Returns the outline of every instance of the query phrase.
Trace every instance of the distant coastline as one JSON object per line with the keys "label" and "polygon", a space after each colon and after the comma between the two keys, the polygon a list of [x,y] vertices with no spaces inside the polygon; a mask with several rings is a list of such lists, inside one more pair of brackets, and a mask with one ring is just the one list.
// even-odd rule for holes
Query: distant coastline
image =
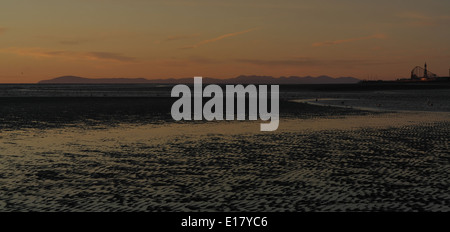
{"label": "distant coastline", "polygon": [[[309,76],[303,77],[294,76],[288,77],[280,77],[278,78],[270,76],[242,76],[244,75],[233,78],[223,79],[204,77],[203,79],[203,83],[210,84],[354,84],[359,82],[362,80],[351,77],[343,77],[335,78],[327,76],[323,76],[313,77]],[[193,77],[176,79],[172,78],[168,79],[156,79],[152,80],[143,78],[89,78],[73,76],[64,76],[51,79],[39,81],[38,84],[188,84],[193,83]]]}

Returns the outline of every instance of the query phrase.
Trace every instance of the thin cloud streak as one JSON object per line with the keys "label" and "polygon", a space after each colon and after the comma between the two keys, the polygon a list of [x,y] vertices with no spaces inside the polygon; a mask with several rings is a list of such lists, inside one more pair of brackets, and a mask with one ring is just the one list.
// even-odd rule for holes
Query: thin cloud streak
{"label": "thin cloud streak", "polygon": [[198,33],[196,34],[188,34],[176,35],[168,36],[165,38],[164,39],[155,41],[154,43],[157,44],[165,43],[170,42],[184,40],[186,40],[199,37],[201,35]]}
{"label": "thin cloud streak", "polygon": [[332,41],[318,42],[312,44],[313,47],[319,47],[336,45],[344,43],[348,43],[358,41],[374,39],[384,39],[388,37],[384,34],[374,34],[374,35],[363,37],[354,38],[339,40]]}
{"label": "thin cloud streak", "polygon": [[136,58],[125,56],[121,54],[117,53],[105,52],[84,52],[62,51],[47,51],[43,49],[39,48],[9,48],[0,50],[0,52],[24,56],[39,58],[62,58],[66,59],[89,60],[98,60],[118,62],[135,62]]}
{"label": "thin cloud streak", "polygon": [[103,60],[107,60],[125,62],[135,62],[137,58],[125,56],[118,53],[104,52],[88,52],[87,55],[93,59]]}
{"label": "thin cloud streak", "polygon": [[229,37],[233,37],[239,35],[251,32],[256,30],[259,28],[254,28],[243,31],[237,32],[225,34],[212,39],[204,40],[194,45],[182,47],[182,49],[191,49],[196,48],[202,45],[219,41]]}
{"label": "thin cloud streak", "polygon": [[88,42],[92,41],[91,40],[85,39],[75,39],[71,40],[63,40],[59,41],[60,44],[65,45],[78,45]]}
{"label": "thin cloud streak", "polygon": [[450,23],[450,16],[448,15],[428,15],[418,12],[403,12],[396,15],[399,18],[403,19],[408,20],[407,24],[411,26],[415,26],[419,27],[426,26],[434,26],[446,24]]}
{"label": "thin cloud streak", "polygon": [[346,59],[334,60],[319,59],[307,57],[300,58],[275,60],[251,59],[238,59],[234,61],[244,63],[261,66],[294,66],[298,67],[319,66],[362,66],[381,65],[392,64],[392,62],[386,62],[374,60]]}
{"label": "thin cloud streak", "polygon": [[167,37],[162,41],[167,42],[179,40],[194,38],[198,37],[201,35],[199,34],[193,34],[189,35],[179,35],[169,36]]}
{"label": "thin cloud streak", "polygon": [[37,39],[42,40],[51,40],[56,42],[62,45],[71,45],[69,46],[77,45],[81,45],[86,43],[95,42],[101,42],[107,39],[106,37],[94,37],[96,36],[88,37],[82,37],[62,36],[42,35],[33,36]]}

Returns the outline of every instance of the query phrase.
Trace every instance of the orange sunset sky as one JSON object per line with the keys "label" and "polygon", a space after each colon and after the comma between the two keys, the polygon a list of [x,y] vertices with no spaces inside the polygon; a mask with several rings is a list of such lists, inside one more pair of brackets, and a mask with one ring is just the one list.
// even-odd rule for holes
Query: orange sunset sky
{"label": "orange sunset sky", "polygon": [[380,0],[376,1],[360,0],[282,0],[278,1],[254,0],[198,0],[192,1],[152,0],[2,0],[0,8],[0,83],[30,83],[65,75],[73,75],[94,78],[118,77],[171,78],[191,77],[196,75],[220,78],[228,78],[241,75],[302,76],[328,75],[333,77],[351,76],[363,79],[394,79],[409,76],[410,70],[417,65],[423,66],[426,61],[430,70],[441,76],[448,76],[450,65],[450,1],[446,0]]}

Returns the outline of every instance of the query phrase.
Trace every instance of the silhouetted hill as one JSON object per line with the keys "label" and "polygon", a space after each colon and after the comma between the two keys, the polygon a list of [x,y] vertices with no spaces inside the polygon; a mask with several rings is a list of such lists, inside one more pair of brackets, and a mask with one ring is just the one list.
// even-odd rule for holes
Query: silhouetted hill
{"label": "silhouetted hill", "polygon": [[100,79],[88,78],[73,76],[61,76],[63,77],[58,77],[53,79],[40,81],[37,83],[42,84],[113,84],[134,83],[153,83],[148,80],[143,78],[102,78]]}
{"label": "silhouetted hill", "polygon": [[[285,84],[349,84],[358,82],[361,80],[351,77],[344,77],[334,78],[327,76],[312,77],[310,76],[302,77],[294,76],[277,78],[270,76],[246,76],[242,75],[237,77],[228,79],[221,79],[206,77],[203,78],[203,83],[208,84]],[[157,79],[151,80],[143,78],[101,78],[97,79],[72,76],[63,76],[53,79],[40,81],[39,84],[134,84],[145,83],[184,84],[193,83],[193,77],[176,79],[172,78],[166,79]]]}

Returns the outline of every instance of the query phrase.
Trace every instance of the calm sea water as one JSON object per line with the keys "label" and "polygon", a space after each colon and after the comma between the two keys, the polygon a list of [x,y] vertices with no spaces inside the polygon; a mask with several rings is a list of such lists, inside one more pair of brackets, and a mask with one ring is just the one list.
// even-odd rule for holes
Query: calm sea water
{"label": "calm sea water", "polygon": [[[353,107],[380,110],[388,110],[427,111],[450,112],[450,89],[417,89],[361,91],[317,91],[304,85],[297,88],[281,86],[280,91],[280,98],[289,99],[296,99],[318,104],[346,107]],[[2,84],[0,87],[0,97],[170,97],[171,88],[175,85],[151,84],[137,84],[103,85],[99,84],[93,85],[65,85],[57,84],[53,85],[31,84]]]}
{"label": "calm sea water", "polygon": [[385,110],[394,111],[420,111],[443,112],[450,112],[450,90],[444,89],[440,89],[436,90],[402,90],[380,91],[357,92],[343,93],[327,93],[319,94],[311,92],[302,97],[307,98],[316,94],[317,98],[310,101],[309,102],[317,104],[344,107],[352,107],[370,110],[377,110],[381,111]]}

